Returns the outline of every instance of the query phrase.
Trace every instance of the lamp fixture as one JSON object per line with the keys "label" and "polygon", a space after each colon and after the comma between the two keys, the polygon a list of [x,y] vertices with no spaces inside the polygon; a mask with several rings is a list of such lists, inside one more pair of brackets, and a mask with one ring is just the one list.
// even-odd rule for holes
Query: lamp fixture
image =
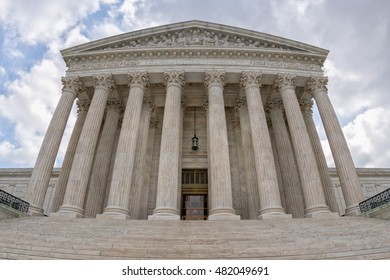
{"label": "lamp fixture", "polygon": [[192,139],[192,150],[197,151],[199,147],[198,146],[198,138],[196,136],[196,107],[194,107],[194,137]]}

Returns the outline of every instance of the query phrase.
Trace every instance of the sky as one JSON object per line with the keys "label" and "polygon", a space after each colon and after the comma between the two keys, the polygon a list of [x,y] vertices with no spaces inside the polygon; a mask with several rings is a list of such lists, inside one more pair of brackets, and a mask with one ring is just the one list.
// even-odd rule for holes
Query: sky
{"label": "sky", "polygon": [[[201,20],[244,28],[299,41],[330,50],[324,66],[325,75],[329,78],[328,91],[348,143],[356,167],[390,168],[390,51],[390,1],[384,0],[195,0],[0,0],[0,168],[33,167],[50,120],[61,94],[61,76],[65,75],[66,67],[59,50],[102,38],[149,27],[191,20]],[[76,117],[75,107],[71,114],[56,161],[57,168],[61,165]],[[314,118],[324,149],[329,166],[335,166],[317,109]]]}

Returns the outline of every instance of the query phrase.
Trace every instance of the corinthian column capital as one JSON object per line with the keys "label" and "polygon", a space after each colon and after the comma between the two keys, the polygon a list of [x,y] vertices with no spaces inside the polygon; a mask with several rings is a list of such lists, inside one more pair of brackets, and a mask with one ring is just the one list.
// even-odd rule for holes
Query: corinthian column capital
{"label": "corinthian column capital", "polygon": [[293,75],[289,73],[278,73],[278,74],[275,80],[275,89],[279,90],[280,91],[284,89],[285,88],[294,88],[295,90],[295,75]]}
{"label": "corinthian column capital", "polygon": [[145,71],[136,71],[132,72],[129,72],[128,75],[128,79],[130,88],[135,86],[145,89],[147,88],[149,84],[149,80],[148,73]]}
{"label": "corinthian column capital", "polygon": [[205,80],[204,82],[206,87],[208,88],[213,85],[217,85],[221,87],[224,87],[226,83],[225,72],[223,71],[214,70],[210,71],[206,71],[205,74]]}
{"label": "corinthian column capital", "polygon": [[124,106],[123,102],[121,98],[112,98],[107,101],[107,109],[110,110],[114,110],[120,113],[122,113],[124,110]]}
{"label": "corinthian column capital", "polygon": [[307,83],[307,88],[313,96],[317,93],[319,92],[323,92],[327,93],[327,87],[328,79],[327,77],[319,76],[311,76],[308,82]]}
{"label": "corinthian column capital", "polygon": [[79,91],[80,91],[83,89],[83,85],[81,81],[78,76],[65,76],[61,78],[61,81],[63,85],[62,91],[68,91],[72,92],[75,98],[76,98],[77,95]]}
{"label": "corinthian column capital", "polygon": [[313,101],[308,99],[300,99],[299,102],[300,107],[303,112],[308,112],[312,113],[313,111]]}
{"label": "corinthian column capital", "polygon": [[262,72],[258,72],[250,71],[250,72],[244,71],[242,74],[240,81],[240,83],[241,87],[245,88],[253,86],[260,87],[261,85]]}
{"label": "corinthian column capital", "polygon": [[183,71],[166,71],[162,74],[164,74],[165,86],[175,85],[181,88],[183,88],[185,84],[185,72]]}
{"label": "corinthian column capital", "polygon": [[236,98],[235,110],[238,111],[243,108],[246,108],[247,104],[246,97],[239,97],[241,98]]}
{"label": "corinthian column capital", "polygon": [[95,89],[98,88],[103,88],[110,91],[114,89],[115,87],[115,81],[111,73],[101,73],[103,74],[98,74],[94,76],[93,77],[95,85]]}
{"label": "corinthian column capital", "polygon": [[267,111],[278,110],[279,110],[283,111],[284,109],[283,103],[281,99],[271,98],[272,99],[268,99],[267,104]]}
{"label": "corinthian column capital", "polygon": [[91,100],[78,100],[76,101],[77,107],[77,113],[81,112],[85,112],[88,111],[89,107],[91,103]]}

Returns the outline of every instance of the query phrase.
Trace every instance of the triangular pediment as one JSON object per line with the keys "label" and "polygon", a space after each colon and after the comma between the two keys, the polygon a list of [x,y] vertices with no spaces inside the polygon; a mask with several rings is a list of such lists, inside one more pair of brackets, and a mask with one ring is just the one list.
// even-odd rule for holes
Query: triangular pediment
{"label": "triangular pediment", "polygon": [[189,21],[184,22],[160,26],[126,33],[94,41],[84,44],[66,49],[61,52],[64,57],[92,53],[119,51],[123,50],[127,51],[143,49],[165,49],[169,48],[188,49],[205,49],[203,48],[232,49],[273,50],[280,52],[297,52],[312,55],[316,55],[324,57],[328,54],[327,50],[299,42],[267,34],[235,27],[200,21]]}

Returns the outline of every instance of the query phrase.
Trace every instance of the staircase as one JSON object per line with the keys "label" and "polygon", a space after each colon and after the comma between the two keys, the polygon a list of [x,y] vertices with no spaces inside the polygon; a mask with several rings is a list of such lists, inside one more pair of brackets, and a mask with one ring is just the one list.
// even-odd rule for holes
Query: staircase
{"label": "staircase", "polygon": [[0,221],[0,259],[163,259],[390,259],[390,221],[358,217],[325,218],[321,219],[262,220],[251,221],[247,220],[237,221],[161,221],[127,220],[71,219],[56,217],[26,217]]}

